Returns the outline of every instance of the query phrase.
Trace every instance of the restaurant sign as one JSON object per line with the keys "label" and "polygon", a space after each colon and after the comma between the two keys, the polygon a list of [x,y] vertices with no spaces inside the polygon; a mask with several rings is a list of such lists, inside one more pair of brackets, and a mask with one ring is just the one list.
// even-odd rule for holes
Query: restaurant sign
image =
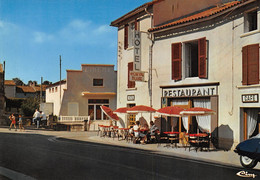
{"label": "restaurant sign", "polygon": [[133,67],[134,71],[140,71],[141,69],[141,32],[139,31],[135,31],[134,34],[134,69]]}
{"label": "restaurant sign", "polygon": [[258,94],[243,94],[242,97],[242,102],[245,103],[258,103],[259,102],[259,98]]}
{"label": "restaurant sign", "polygon": [[140,71],[130,71],[129,73],[130,77],[130,81],[144,81],[144,73],[146,72]]}
{"label": "restaurant sign", "polygon": [[203,86],[199,87],[187,87],[163,89],[163,97],[188,97],[205,96],[210,96],[217,95],[217,87],[215,86]]}

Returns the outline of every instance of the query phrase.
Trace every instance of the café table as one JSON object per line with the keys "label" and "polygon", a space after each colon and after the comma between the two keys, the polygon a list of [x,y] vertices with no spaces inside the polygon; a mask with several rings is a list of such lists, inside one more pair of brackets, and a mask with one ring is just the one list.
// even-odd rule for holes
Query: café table
{"label": "caf\u00e9 table", "polygon": [[123,139],[124,141],[129,133],[129,129],[131,128],[118,128],[118,136],[117,134],[118,138],[119,141],[120,137],[122,137],[122,141]]}
{"label": "caf\u00e9 table", "polygon": [[168,144],[167,142],[166,147],[169,147],[171,143],[172,145],[172,147],[177,147],[177,143],[179,142],[179,132],[164,132],[164,134],[166,134],[168,138]]}
{"label": "caf\u00e9 table", "polygon": [[205,148],[208,150],[209,150],[210,138],[209,134],[205,133],[198,133],[196,134],[189,134],[189,142],[190,146],[189,151],[193,146],[197,152],[198,148],[199,149],[202,151],[204,147]]}

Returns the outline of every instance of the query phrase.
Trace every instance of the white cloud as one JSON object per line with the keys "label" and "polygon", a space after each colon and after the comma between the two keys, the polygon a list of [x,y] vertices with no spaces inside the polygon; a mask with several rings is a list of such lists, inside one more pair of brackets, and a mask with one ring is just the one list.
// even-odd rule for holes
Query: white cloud
{"label": "white cloud", "polygon": [[113,31],[112,29],[113,28],[108,25],[103,25],[99,26],[96,30],[96,33],[99,34],[104,34],[109,33]]}
{"label": "white cloud", "polygon": [[103,42],[106,38],[110,39],[112,30],[108,25],[101,25],[99,26],[90,21],[77,20],[73,20],[66,26],[62,29],[61,29],[59,33],[59,37],[60,39],[66,41],[67,43],[71,43],[90,44],[98,44],[99,42]]}
{"label": "white cloud", "polygon": [[52,40],[53,39],[53,35],[51,35],[41,32],[34,32],[33,35],[34,37],[33,38],[34,42],[39,43],[41,43]]}

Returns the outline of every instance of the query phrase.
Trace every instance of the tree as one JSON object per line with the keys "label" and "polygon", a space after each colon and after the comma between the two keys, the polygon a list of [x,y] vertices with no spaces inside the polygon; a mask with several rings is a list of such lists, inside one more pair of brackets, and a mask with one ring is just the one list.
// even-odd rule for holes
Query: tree
{"label": "tree", "polygon": [[44,85],[49,85],[53,83],[47,80],[46,80],[41,84]]}
{"label": "tree", "polygon": [[35,110],[35,109],[39,109],[39,99],[31,97],[28,98],[24,101],[23,102],[21,106],[21,108],[23,112],[24,115],[27,116],[32,116],[34,114]]}
{"label": "tree", "polygon": [[16,77],[16,78],[11,79],[15,82],[15,84],[18,86],[23,86],[24,85],[23,81]]}

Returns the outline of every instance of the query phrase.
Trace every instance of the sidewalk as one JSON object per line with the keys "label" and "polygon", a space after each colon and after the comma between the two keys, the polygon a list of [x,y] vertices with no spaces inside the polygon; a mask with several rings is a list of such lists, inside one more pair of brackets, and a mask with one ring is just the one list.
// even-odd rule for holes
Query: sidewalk
{"label": "sidewalk", "polygon": [[[193,159],[200,160],[208,162],[213,162],[221,164],[228,165],[236,166],[244,170],[244,168],[240,165],[239,156],[231,150],[229,151],[218,150],[206,151],[197,151],[193,150],[189,151],[190,150],[181,147],[177,148],[168,147],[170,148],[164,147],[165,143],[159,146],[156,144],[144,144],[146,145],[138,144],[134,144],[131,142],[129,143],[124,140],[120,140],[106,137],[104,138],[97,136],[97,132],[91,132],[87,131],[81,132],[57,131],[48,130],[40,129],[33,129],[33,128],[22,131],[12,129],[11,131],[6,127],[0,127],[0,133],[7,133],[38,134],[52,136],[69,139],[83,141],[93,142],[113,145],[129,147],[147,150],[153,151],[155,153],[167,155],[171,155],[181,157]],[[253,169],[260,170],[260,163]]]}

